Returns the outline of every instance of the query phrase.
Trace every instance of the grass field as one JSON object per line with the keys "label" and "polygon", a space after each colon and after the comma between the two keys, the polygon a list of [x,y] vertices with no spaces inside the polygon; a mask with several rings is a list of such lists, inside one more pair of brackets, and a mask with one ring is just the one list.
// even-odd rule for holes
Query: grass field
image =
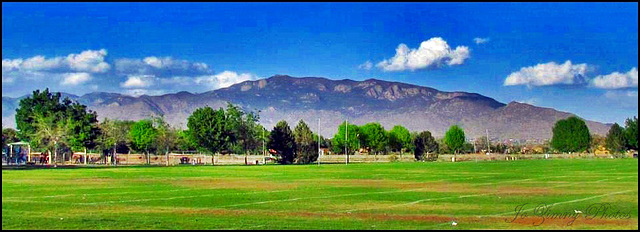
{"label": "grass field", "polygon": [[[570,160],[531,160],[479,162],[392,163],[333,165],[201,166],[93,168],[59,169],[2,170],[2,229],[9,229],[638,229],[638,159],[600,159],[586,160],[574,159]],[[514,220],[515,210],[520,204],[524,216]],[[606,214],[593,215],[599,207],[608,205]],[[540,202],[548,205],[548,212],[536,207]],[[576,214],[574,210],[581,210],[583,214]],[[570,217],[560,218],[561,214]]]}

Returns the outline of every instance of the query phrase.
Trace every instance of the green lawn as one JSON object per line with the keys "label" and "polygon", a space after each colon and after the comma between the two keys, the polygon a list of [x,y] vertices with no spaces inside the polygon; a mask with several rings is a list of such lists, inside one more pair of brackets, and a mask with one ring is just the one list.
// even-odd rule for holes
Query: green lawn
{"label": "green lawn", "polygon": [[[2,229],[9,229],[556,229],[638,229],[638,159],[598,159],[586,160],[574,159],[570,160],[530,160],[445,163],[400,163],[308,165],[134,167],[59,169],[2,170]],[[522,210],[529,216],[513,220],[516,206],[523,205]],[[601,212],[594,217],[596,206],[608,206],[605,217]],[[550,206],[546,212],[534,208],[541,202]],[[576,218],[558,218],[562,215],[580,215]],[[574,214],[578,209],[584,214]],[[451,225],[454,220],[458,226]]]}

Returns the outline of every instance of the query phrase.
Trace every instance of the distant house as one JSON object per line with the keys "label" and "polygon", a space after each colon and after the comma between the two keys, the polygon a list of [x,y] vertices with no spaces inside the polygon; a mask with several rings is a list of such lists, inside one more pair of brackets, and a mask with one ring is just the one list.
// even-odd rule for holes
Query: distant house
{"label": "distant house", "polygon": [[597,155],[607,155],[611,154],[609,150],[607,150],[605,146],[601,145],[600,144],[594,152]]}
{"label": "distant house", "polygon": [[539,154],[544,153],[544,147],[541,145],[527,145],[522,147],[520,153],[523,154]]}

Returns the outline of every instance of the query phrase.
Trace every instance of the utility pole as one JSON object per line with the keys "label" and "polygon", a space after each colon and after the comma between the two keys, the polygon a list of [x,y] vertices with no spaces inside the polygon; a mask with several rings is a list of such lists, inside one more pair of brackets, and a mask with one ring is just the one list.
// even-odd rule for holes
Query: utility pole
{"label": "utility pole", "polygon": [[490,148],[490,143],[489,138],[488,129],[486,129],[487,147],[488,145],[487,150],[489,154],[491,153]]}
{"label": "utility pole", "polygon": [[348,120],[349,119],[345,120],[345,153],[346,157],[345,164],[348,165],[349,158],[348,151],[348,142],[347,144],[348,138]]}

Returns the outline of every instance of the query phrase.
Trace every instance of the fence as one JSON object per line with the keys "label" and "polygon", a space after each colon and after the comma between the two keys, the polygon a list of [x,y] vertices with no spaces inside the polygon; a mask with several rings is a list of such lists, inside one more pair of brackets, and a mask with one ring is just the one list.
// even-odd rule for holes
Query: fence
{"label": "fence", "polygon": [[[147,164],[154,165],[246,165],[260,165],[274,162],[269,156],[255,155],[224,155],[186,154],[171,153],[167,155],[122,154],[116,154],[115,159],[117,165],[143,165]],[[466,154],[455,155],[455,162],[482,161],[512,160],[535,159],[590,159],[605,158],[634,157],[632,153],[619,155],[584,153],[574,153],[572,154]],[[52,164],[65,165],[111,165],[115,164],[112,157],[94,153],[90,153],[86,154],[86,163],[84,153],[73,153],[72,155],[64,154],[58,154],[56,159],[51,161]],[[388,155],[349,155],[349,163],[403,162],[411,162],[415,161],[414,155],[410,153],[398,154],[400,153],[395,153]],[[345,163],[346,159],[346,155],[322,155],[319,159],[319,163]],[[31,164],[39,165],[43,165],[47,164],[47,156],[41,153],[31,153]],[[453,154],[440,154],[436,162],[452,162]]]}

